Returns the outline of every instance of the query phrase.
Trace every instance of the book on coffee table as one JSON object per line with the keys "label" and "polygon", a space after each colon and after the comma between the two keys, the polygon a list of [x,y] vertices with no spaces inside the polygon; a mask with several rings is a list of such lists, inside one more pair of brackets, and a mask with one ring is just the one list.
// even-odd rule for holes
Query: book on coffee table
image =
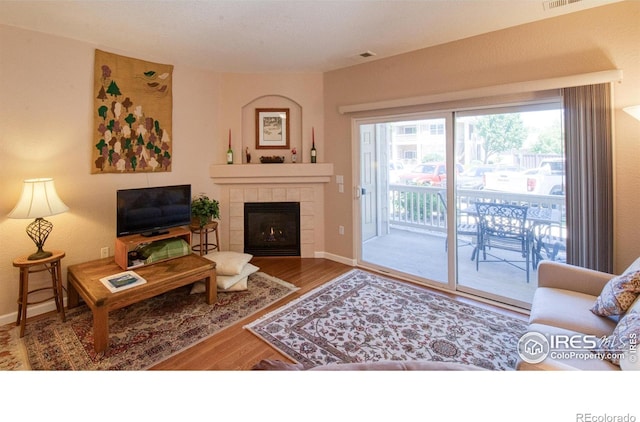
{"label": "book on coffee table", "polygon": [[100,281],[112,292],[118,292],[124,290],[146,283],[146,280],[133,271],[126,271],[120,273],[101,278]]}

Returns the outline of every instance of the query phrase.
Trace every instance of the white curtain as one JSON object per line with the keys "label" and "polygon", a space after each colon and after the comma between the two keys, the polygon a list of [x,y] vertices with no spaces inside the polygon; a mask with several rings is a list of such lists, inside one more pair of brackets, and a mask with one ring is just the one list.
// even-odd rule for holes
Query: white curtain
{"label": "white curtain", "polygon": [[567,214],[567,262],[575,265],[611,273],[613,269],[613,179],[612,156],[611,101],[611,88],[609,83],[563,89],[567,181],[566,192]]}

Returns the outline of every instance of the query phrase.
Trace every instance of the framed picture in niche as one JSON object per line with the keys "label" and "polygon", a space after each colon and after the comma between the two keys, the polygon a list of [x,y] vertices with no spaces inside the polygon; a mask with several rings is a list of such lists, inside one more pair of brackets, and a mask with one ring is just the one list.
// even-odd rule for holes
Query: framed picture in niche
{"label": "framed picture in niche", "polygon": [[289,149],[289,108],[257,108],[255,112],[256,120],[256,149]]}

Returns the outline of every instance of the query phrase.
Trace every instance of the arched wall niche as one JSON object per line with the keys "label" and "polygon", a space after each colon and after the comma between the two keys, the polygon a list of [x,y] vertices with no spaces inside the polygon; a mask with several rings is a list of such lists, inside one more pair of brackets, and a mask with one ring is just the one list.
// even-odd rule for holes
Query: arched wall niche
{"label": "arched wall niche", "polygon": [[[242,107],[242,164],[247,163],[246,153],[248,152],[251,156],[251,164],[260,163],[260,156],[285,156],[285,162],[292,163],[292,153],[291,151],[294,147],[298,153],[298,161],[301,161],[302,139],[302,108],[300,104],[294,100],[285,96],[279,95],[265,95],[256,98]],[[256,149],[256,126],[255,115],[256,109],[263,108],[289,108],[289,126],[290,136],[288,149]]]}

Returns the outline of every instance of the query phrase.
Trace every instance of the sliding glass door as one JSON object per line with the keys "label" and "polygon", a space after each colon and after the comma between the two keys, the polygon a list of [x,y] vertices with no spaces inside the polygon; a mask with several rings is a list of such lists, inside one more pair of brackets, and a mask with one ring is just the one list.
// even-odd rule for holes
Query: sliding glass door
{"label": "sliding glass door", "polygon": [[446,211],[444,206],[447,194],[447,127],[451,117],[431,115],[417,117],[410,120],[402,119],[394,121],[366,123],[359,124],[360,170],[359,203],[360,207],[361,261],[376,268],[389,270],[438,284],[448,284]]}
{"label": "sliding glass door", "polygon": [[562,110],[559,102],[477,110],[456,113],[456,124],[460,129],[459,137],[465,134],[465,155],[471,154],[467,161],[467,169],[454,188],[457,208],[465,212],[481,229],[474,245],[475,257],[467,262],[458,261],[456,285],[459,290],[528,308],[537,285],[537,264],[540,259],[564,260],[566,255],[565,180],[565,162],[562,126]]}
{"label": "sliding glass door", "polygon": [[[522,307],[528,307],[537,283],[537,262],[541,259],[564,260],[566,226],[564,199],[564,162],[561,105],[555,100],[542,103],[476,110],[469,110],[358,122],[359,174],[360,264],[405,276],[450,290],[457,290]],[[521,227],[513,241],[505,241],[506,233],[494,233],[487,229],[489,217],[481,214],[486,208],[499,213],[511,212],[498,223]],[[478,207],[481,203],[497,204],[490,207]]]}

